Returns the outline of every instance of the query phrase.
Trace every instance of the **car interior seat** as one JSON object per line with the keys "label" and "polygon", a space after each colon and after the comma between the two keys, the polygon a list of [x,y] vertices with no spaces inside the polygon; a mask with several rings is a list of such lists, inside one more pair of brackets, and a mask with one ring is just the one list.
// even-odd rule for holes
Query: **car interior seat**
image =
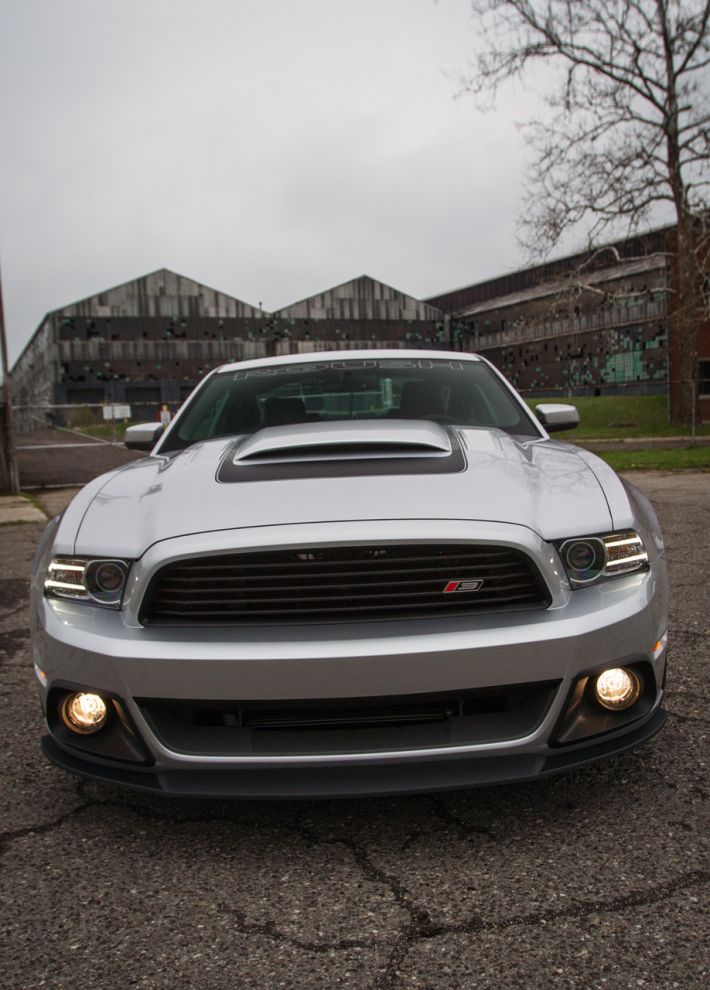
{"label": "car interior seat", "polygon": [[441,388],[432,382],[410,381],[404,384],[401,391],[399,410],[398,414],[400,418],[427,418],[445,415],[445,405]]}
{"label": "car interior seat", "polygon": [[306,412],[304,400],[296,397],[271,397],[265,400],[264,409],[264,417],[262,426],[266,427],[306,422],[309,418]]}

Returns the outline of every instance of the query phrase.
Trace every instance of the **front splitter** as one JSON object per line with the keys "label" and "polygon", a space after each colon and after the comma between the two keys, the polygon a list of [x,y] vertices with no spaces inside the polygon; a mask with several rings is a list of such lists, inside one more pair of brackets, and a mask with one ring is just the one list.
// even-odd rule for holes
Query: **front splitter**
{"label": "front splitter", "polygon": [[661,730],[667,714],[658,708],[649,719],[632,731],[570,750],[559,750],[549,755],[527,754],[485,757],[461,757],[414,762],[400,761],[288,767],[244,767],[225,769],[157,770],[153,767],[130,767],[80,758],[60,747],[49,734],[42,737],[42,749],[51,762],[72,773],[86,778],[165,796],[201,798],[228,798],[248,800],[301,800],[407,794],[454,790],[535,780],[611,757],[644,743]]}

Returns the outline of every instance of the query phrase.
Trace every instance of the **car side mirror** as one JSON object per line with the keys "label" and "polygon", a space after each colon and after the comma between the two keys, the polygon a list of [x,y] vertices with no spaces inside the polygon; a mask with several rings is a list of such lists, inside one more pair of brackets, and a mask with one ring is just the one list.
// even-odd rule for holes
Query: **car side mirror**
{"label": "car side mirror", "polygon": [[537,418],[549,433],[573,429],[579,425],[580,419],[578,411],[575,406],[564,404],[554,404],[550,403],[537,405],[535,411]]}
{"label": "car side mirror", "polygon": [[153,422],[149,423],[139,424],[127,428],[124,437],[124,444],[128,449],[144,451],[148,451],[152,450],[163,432],[163,424],[158,422]]}

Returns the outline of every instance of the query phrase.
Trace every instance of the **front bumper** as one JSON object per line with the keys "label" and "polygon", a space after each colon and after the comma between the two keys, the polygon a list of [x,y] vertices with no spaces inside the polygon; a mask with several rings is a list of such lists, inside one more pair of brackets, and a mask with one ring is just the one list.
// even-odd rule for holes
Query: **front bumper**
{"label": "front bumper", "polygon": [[[62,733],[45,736],[42,747],[49,758],[71,772],[157,793],[251,798],[344,796],[450,789],[541,777],[619,753],[652,737],[666,717],[660,709],[666,652],[652,653],[667,627],[665,565],[661,559],[646,571],[572,593],[545,610],[432,620],[260,628],[143,628],[121,612],[46,599],[36,590],[32,601],[33,647],[45,710],[51,690],[76,688],[101,691],[119,699],[147,755],[142,765],[84,752]],[[297,700],[407,698],[445,692],[481,691],[541,683],[553,685],[551,699],[532,723],[509,734],[498,732],[439,740],[435,745],[413,742],[397,747],[397,735],[387,745],[280,748],[198,751],[166,743],[145,714],[145,699],[292,703]],[[553,735],[576,679],[582,672],[626,662],[631,658],[649,666],[653,698],[643,716],[593,737],[556,748]]]}

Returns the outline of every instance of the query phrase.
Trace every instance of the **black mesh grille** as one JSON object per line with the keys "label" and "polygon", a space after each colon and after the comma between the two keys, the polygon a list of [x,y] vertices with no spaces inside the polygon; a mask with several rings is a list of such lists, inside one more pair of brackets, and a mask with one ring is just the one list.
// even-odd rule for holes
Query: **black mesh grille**
{"label": "black mesh grille", "polygon": [[541,722],[559,686],[553,681],[445,693],[330,699],[250,701],[150,699],[136,699],[154,734],[171,751],[198,755],[250,755],[360,753],[454,746],[516,738],[527,735]]}
{"label": "black mesh grille", "polygon": [[182,560],[163,567],[154,578],[143,603],[141,622],[155,624],[313,622],[427,617],[503,609],[548,607],[549,593],[535,565],[525,553],[506,547],[471,545],[391,545],[335,547],[246,552]]}

